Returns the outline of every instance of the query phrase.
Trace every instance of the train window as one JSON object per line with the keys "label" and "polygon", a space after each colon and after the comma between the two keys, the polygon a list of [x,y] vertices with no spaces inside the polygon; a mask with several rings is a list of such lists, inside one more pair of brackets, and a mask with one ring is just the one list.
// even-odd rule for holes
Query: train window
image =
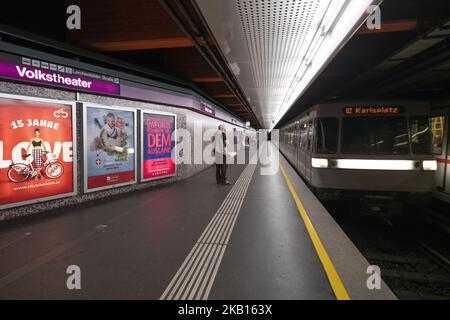
{"label": "train window", "polygon": [[439,115],[441,116],[436,116],[431,118],[431,122],[432,142],[432,150],[433,154],[440,155],[442,154],[443,150],[444,129],[445,127],[445,116]]}
{"label": "train window", "polygon": [[296,141],[296,135],[295,126],[293,126],[292,129],[292,144],[295,145]]}
{"label": "train window", "polygon": [[348,154],[363,154],[386,155],[396,155],[409,153],[409,142],[406,118],[397,116],[369,116],[367,117],[354,117],[344,118],[342,124],[342,144],[341,148],[343,153]]}
{"label": "train window", "polygon": [[310,150],[311,150],[311,144],[313,132],[313,123],[311,120],[308,124],[307,142],[307,149]]}
{"label": "train window", "polygon": [[301,149],[305,149],[306,145],[306,141],[307,125],[306,123],[302,123],[300,126],[300,137],[299,135],[300,143],[300,147]]}
{"label": "train window", "polygon": [[433,147],[432,140],[433,140],[431,127],[432,126],[430,117],[426,116],[416,116],[410,118],[411,142],[413,154],[433,154]]}
{"label": "train window", "polygon": [[337,118],[319,118],[316,120],[315,135],[315,141],[314,152],[319,153],[332,154],[337,153],[338,149],[338,128],[339,124]]}
{"label": "train window", "polygon": [[292,126],[288,128],[288,144],[289,144],[293,145],[294,143],[294,127]]}

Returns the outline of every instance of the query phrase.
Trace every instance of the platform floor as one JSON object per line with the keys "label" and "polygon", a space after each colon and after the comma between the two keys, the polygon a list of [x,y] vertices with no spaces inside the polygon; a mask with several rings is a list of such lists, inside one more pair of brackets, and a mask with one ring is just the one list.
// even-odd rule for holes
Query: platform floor
{"label": "platform floor", "polygon": [[[124,198],[102,201],[83,208],[68,209],[63,213],[0,229],[0,299],[242,299],[334,299],[339,298],[314,244],[284,175],[298,184],[302,182],[291,169],[271,175],[261,175],[261,164],[229,165],[228,175],[232,186],[216,186],[214,166],[184,181],[168,186],[132,194]],[[66,286],[67,275],[66,270],[70,264],[81,267],[81,290],[68,290]],[[360,294],[360,288],[352,291],[353,281],[360,281],[358,277],[344,275],[343,280],[350,293],[355,292],[355,298],[377,298],[371,292]],[[333,232],[343,232],[337,227],[328,227],[324,238],[331,237]],[[378,298],[394,298],[388,290]],[[340,250],[337,262],[347,263]],[[284,167],[290,166],[280,156]]]}

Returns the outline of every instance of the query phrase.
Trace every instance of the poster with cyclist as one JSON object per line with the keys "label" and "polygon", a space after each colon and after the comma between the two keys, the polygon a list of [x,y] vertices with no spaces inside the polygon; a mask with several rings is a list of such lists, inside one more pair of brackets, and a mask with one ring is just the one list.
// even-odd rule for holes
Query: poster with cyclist
{"label": "poster with cyclist", "polygon": [[117,107],[97,105],[86,103],[84,106],[84,142],[85,192],[89,192],[99,190],[131,184],[136,182],[136,178],[135,174],[136,168],[135,148],[136,140],[136,111],[132,109]]}
{"label": "poster with cyclist", "polygon": [[73,148],[74,142],[73,117],[74,103],[1,94],[0,99],[0,108],[1,112],[0,123],[0,208],[4,208],[72,195],[75,193],[74,182],[74,153]]}

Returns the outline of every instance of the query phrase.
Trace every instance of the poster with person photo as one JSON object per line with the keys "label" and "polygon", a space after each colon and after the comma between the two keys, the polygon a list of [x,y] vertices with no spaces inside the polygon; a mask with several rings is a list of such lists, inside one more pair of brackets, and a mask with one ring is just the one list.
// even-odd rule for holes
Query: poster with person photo
{"label": "poster with person photo", "polygon": [[136,182],[136,157],[135,153],[136,137],[136,111],[128,108],[97,105],[86,103],[84,106],[84,159],[85,177],[84,186],[85,192],[89,192],[99,190],[131,184]]}
{"label": "poster with person photo", "polygon": [[45,201],[68,196],[75,195],[76,191],[76,177],[74,173],[76,164],[75,135],[74,129],[75,125],[74,113],[75,103],[55,100],[0,94],[0,209]]}

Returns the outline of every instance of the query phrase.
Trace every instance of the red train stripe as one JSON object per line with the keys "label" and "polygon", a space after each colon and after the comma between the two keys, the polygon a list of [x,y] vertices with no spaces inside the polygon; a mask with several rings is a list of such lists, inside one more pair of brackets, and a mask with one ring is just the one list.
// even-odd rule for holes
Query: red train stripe
{"label": "red train stripe", "polygon": [[438,163],[445,163],[450,164],[450,160],[446,160],[441,158],[438,158],[436,159]]}

